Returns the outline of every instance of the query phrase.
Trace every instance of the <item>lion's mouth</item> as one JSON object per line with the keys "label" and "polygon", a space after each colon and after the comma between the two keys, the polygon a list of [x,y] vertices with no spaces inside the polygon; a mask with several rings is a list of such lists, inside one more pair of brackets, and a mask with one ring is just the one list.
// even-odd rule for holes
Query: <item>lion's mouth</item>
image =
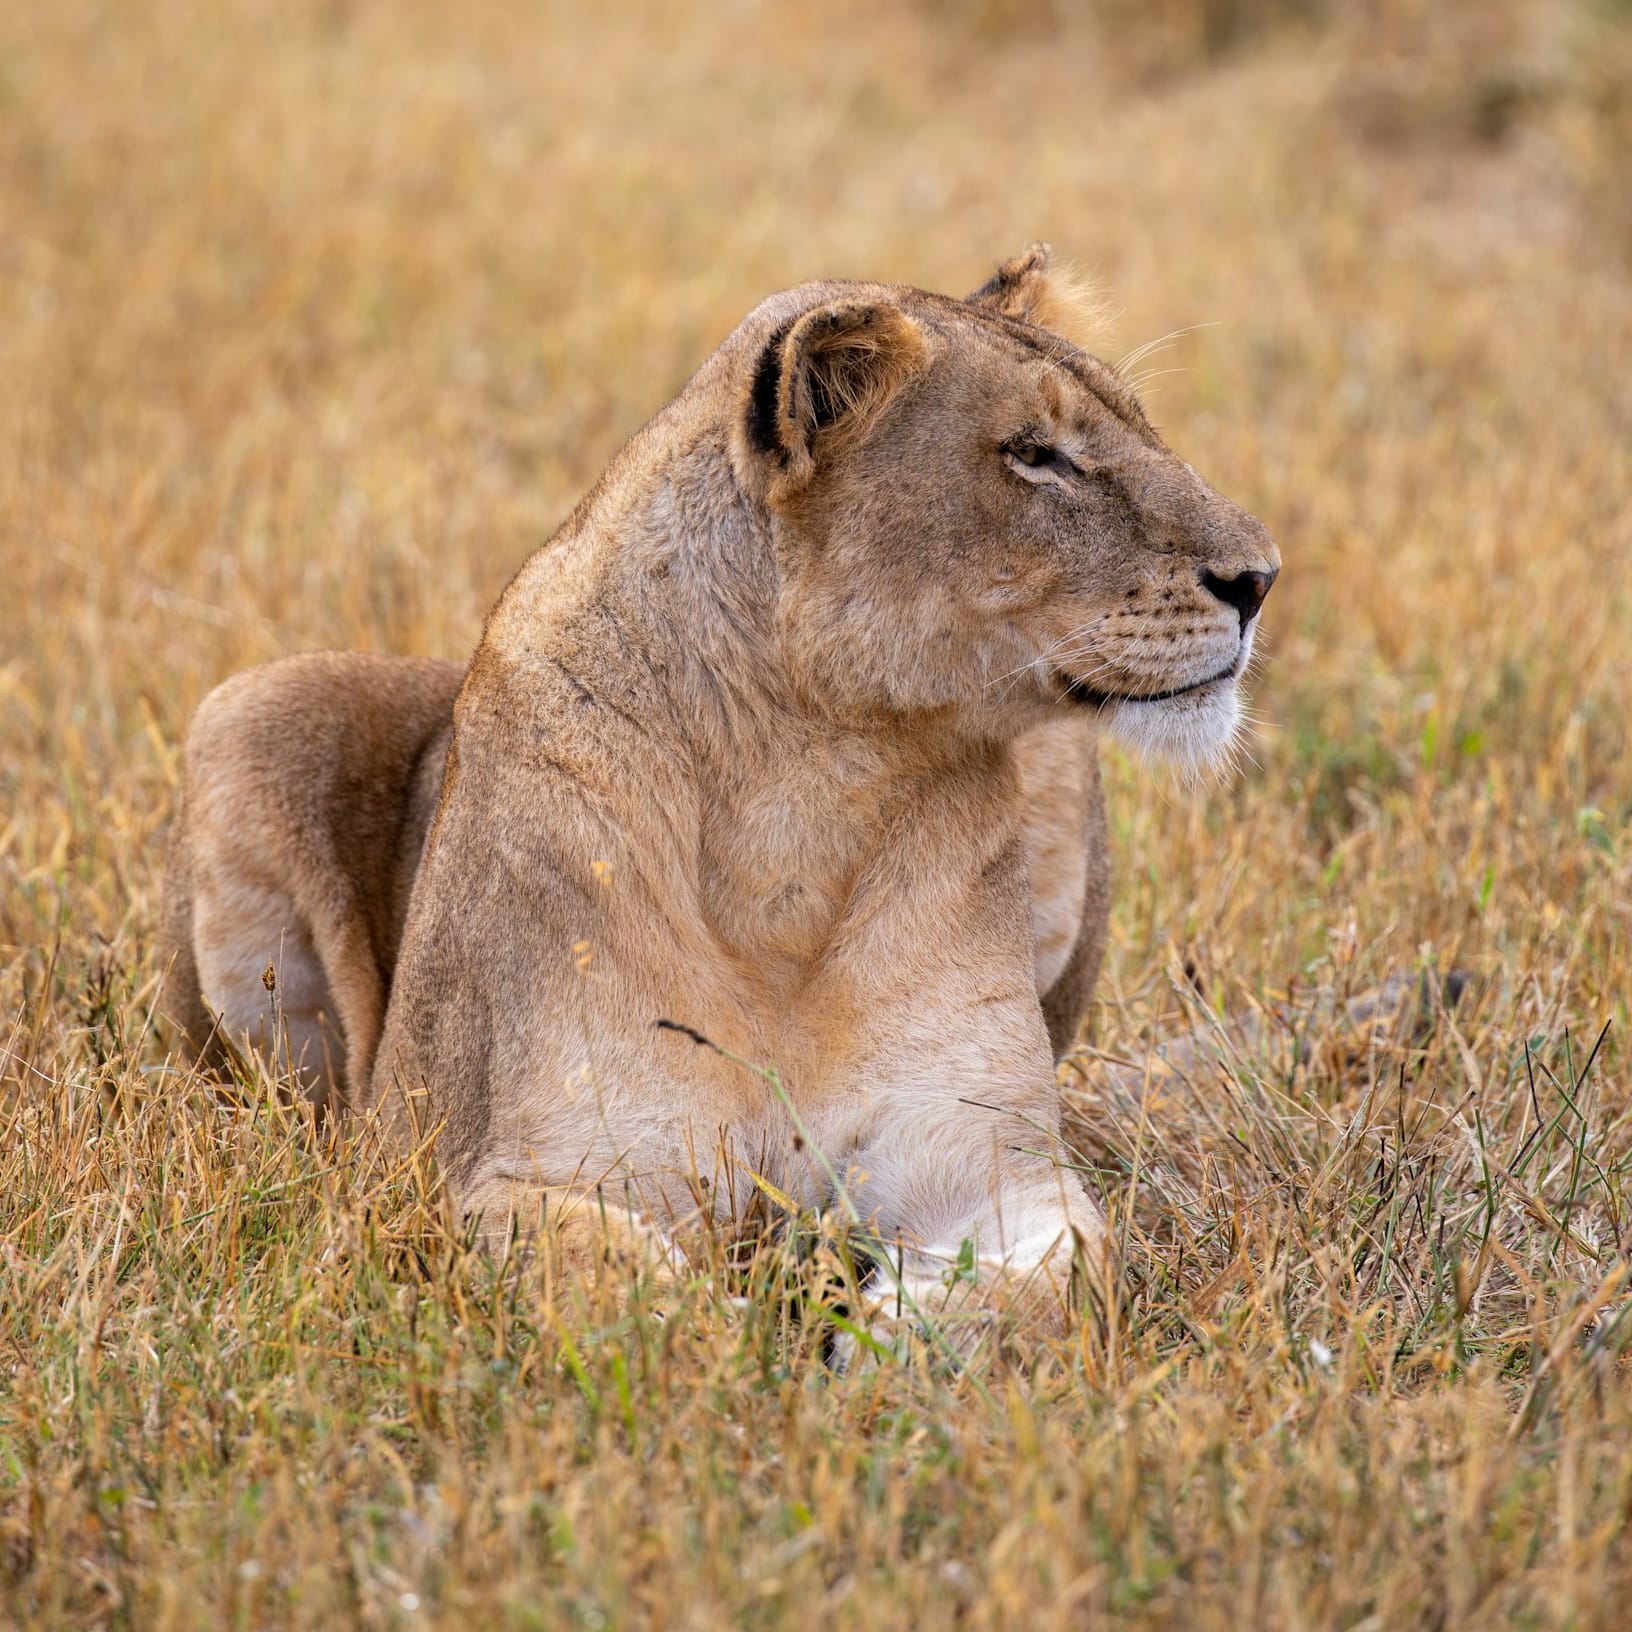
{"label": "lion's mouth", "polygon": [[1157,692],[1144,694],[1124,694],[1097,690],[1062,672],[1056,673],[1066,699],[1085,706],[1102,708],[1119,703],[1156,703],[1185,695],[1234,677],[1237,671],[1237,664],[1233,663],[1213,675],[1185,685]]}

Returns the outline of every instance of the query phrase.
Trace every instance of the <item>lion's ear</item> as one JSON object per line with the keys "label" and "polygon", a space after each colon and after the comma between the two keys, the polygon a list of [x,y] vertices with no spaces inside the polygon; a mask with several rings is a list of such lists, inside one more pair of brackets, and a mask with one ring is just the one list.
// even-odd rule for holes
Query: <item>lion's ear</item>
{"label": "lion's ear", "polygon": [[788,491],[809,479],[822,455],[862,435],[905,380],[920,370],[927,356],[926,340],[917,322],[888,301],[837,301],[822,305],[783,324],[770,336],[755,365],[747,408],[747,432],[750,445],[774,464],[778,486]]}
{"label": "lion's ear", "polygon": [[1044,242],[1035,242],[1019,255],[1000,264],[991,278],[965,298],[968,304],[982,307],[1000,316],[1024,322],[1038,322],[1037,312],[1048,302],[1050,247]]}
{"label": "lion's ear", "polygon": [[1049,245],[1039,242],[999,266],[991,278],[966,298],[966,303],[1003,317],[1048,329],[1087,350],[1104,339],[1111,315],[1095,288],[1070,270],[1053,267]]}

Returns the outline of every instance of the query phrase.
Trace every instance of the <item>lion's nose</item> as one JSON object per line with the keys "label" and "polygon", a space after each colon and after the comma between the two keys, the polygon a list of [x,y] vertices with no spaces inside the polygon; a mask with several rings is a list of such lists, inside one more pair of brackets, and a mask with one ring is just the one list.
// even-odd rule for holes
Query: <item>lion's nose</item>
{"label": "lion's nose", "polygon": [[1202,586],[1218,599],[1237,610],[1242,633],[1258,611],[1278,575],[1278,568],[1266,571],[1248,570],[1227,578],[1206,569],[1202,575]]}

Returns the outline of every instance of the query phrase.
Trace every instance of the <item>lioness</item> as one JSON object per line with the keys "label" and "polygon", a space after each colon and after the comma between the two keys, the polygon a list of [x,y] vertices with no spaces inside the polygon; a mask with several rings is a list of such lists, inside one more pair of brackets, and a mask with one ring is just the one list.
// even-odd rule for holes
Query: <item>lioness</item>
{"label": "lioness", "polygon": [[[1051,1052],[1068,1046],[1101,961],[1109,876],[1094,746],[1102,725],[1144,750],[1206,762],[1231,744],[1258,610],[1280,566],[1270,536],[1163,446],[1123,378],[1056,331],[1062,296],[1037,245],[964,300],[875,283],[808,283],[762,303],[624,450],[553,540],[530,559],[499,599],[470,667],[336,654],[290,659],[230,680],[205,701],[191,730],[170,917],[180,1004],[190,1032],[267,1045],[314,1095],[373,1106],[401,1140],[429,1130],[457,1202],[495,1228],[513,1216],[600,1219],[572,1201],[611,1183],[661,1226],[743,1204],[755,1174],[811,1205],[842,1196],[895,1243],[908,1292],[931,1290],[967,1242],[990,1274],[1058,1270],[1104,1236],[1099,1211],[1055,1154],[1061,1111]],[[265,1037],[270,959],[285,1035]],[[741,1160],[715,1172],[721,1144]]]}

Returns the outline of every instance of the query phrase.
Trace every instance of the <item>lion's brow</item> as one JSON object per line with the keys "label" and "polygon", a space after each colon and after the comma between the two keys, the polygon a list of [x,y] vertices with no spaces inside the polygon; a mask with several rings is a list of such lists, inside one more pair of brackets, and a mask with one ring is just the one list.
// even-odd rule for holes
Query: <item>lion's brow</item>
{"label": "lion's brow", "polygon": [[1090,354],[1074,348],[1068,351],[1059,351],[1029,337],[1016,334],[1011,337],[1034,353],[1043,357],[1053,366],[1062,368],[1117,419],[1137,435],[1148,440],[1155,434],[1136,401],[1108,367]]}
{"label": "lion's brow", "polygon": [[1052,367],[1063,369],[1122,423],[1143,439],[1153,440],[1156,435],[1136,401],[1108,366],[1060,336],[1010,318],[969,308],[969,315],[1028,355],[1040,357]]}

